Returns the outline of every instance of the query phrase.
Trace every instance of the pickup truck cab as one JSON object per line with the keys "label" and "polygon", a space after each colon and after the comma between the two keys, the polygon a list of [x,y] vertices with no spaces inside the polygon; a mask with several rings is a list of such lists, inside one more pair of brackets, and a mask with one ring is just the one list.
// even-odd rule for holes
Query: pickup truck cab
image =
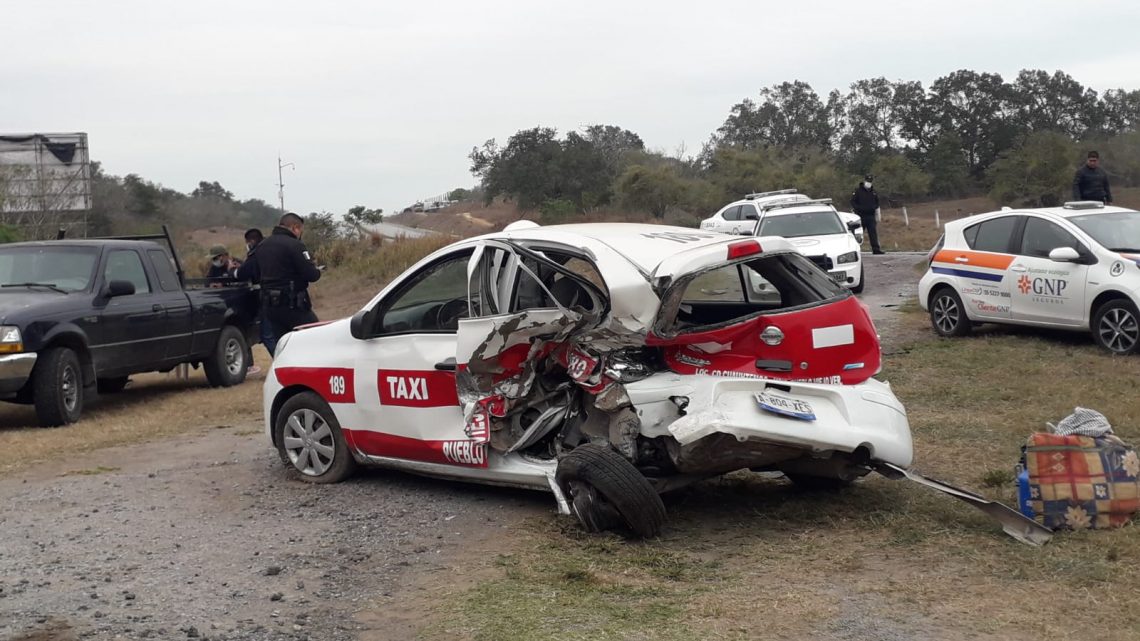
{"label": "pickup truck cab", "polygon": [[153,371],[169,371],[183,363],[202,365],[212,386],[230,386],[243,382],[249,362],[248,343],[256,337],[257,296],[249,285],[188,290],[174,254],[155,241],[109,240],[60,240],[0,245],[0,400],[34,405],[41,425],[50,426],[72,423],[81,417],[85,397],[93,390],[109,394],[123,390],[131,374]]}

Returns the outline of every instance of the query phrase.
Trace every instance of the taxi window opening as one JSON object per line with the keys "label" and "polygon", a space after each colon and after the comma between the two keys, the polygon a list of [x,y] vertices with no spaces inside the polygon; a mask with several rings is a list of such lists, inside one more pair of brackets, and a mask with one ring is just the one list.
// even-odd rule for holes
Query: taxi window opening
{"label": "taxi window opening", "polygon": [[743,263],[727,265],[702,272],[693,277],[681,279],[667,294],[663,307],[663,316],[668,310],[676,308],[674,319],[665,319],[666,332],[671,334],[692,331],[697,328],[734,323],[759,313],[780,311],[819,303],[848,295],[847,291],[822,272],[808,259],[798,254],[786,253],[765,256]]}

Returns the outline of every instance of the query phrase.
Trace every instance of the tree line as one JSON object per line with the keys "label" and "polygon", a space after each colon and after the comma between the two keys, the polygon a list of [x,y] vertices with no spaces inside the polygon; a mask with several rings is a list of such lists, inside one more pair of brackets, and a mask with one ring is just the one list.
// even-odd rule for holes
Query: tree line
{"label": "tree line", "polygon": [[863,174],[874,173],[878,190],[895,203],[986,194],[1005,205],[1049,205],[1061,202],[1069,192],[1072,176],[1086,149],[1097,148],[1115,185],[1140,186],[1140,90],[1113,89],[1100,94],[1061,71],[1022,70],[1012,82],[998,74],[959,69],[924,87],[919,81],[891,81],[881,77],[856,81],[846,91],[834,90],[824,98],[800,80],[770,86],[732,106],[726,118],[697,153],[650,151],[635,132],[611,125],[595,125],[560,136],[553,128],[539,127],[518,131],[501,146],[493,139],[471,150],[471,171],[479,180],[484,200],[503,197],[556,218],[607,206],[649,212],[660,218],[671,208],[705,214],[749,191],[793,187],[814,195],[842,198]]}

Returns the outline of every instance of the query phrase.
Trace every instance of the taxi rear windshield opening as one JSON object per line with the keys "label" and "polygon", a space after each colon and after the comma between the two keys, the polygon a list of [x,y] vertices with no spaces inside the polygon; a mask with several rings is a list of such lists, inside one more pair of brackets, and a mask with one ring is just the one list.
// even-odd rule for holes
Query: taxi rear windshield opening
{"label": "taxi rear windshield opening", "polygon": [[661,320],[663,334],[672,335],[734,323],[759,313],[780,311],[817,304],[850,294],[801,254],[783,253],[763,256],[746,262],[725,265],[682,278],[666,293]]}

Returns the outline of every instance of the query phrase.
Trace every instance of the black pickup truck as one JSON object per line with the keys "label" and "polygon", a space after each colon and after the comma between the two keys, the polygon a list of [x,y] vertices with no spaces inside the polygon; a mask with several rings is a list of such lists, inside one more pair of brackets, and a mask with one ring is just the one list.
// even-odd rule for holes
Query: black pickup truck
{"label": "black pickup truck", "polygon": [[249,344],[256,341],[257,294],[250,286],[239,284],[199,288],[188,287],[167,231],[161,236],[139,236],[123,239],[59,240],[0,245],[0,400],[34,405],[41,425],[52,426],[75,422],[81,415],[85,397],[93,391],[112,393],[123,390],[131,374],[154,371],[170,371],[182,363],[201,364],[211,386],[232,386],[244,381],[249,363]]}

